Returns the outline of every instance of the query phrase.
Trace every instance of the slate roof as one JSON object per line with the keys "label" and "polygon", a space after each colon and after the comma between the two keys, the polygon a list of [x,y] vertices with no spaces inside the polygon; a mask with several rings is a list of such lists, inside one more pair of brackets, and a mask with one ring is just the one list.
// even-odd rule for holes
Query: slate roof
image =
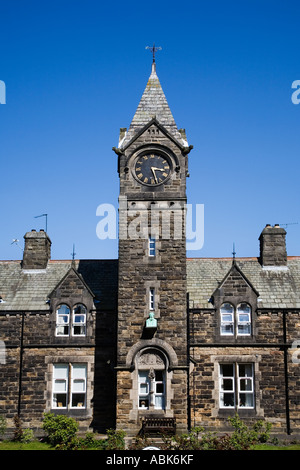
{"label": "slate roof", "polygon": [[[287,266],[276,268],[266,268],[262,267],[257,258],[237,258],[236,263],[245,276],[259,293],[258,302],[258,308],[264,308],[268,309],[277,308],[282,308],[300,309],[300,257],[288,257]],[[190,297],[190,308],[213,309],[213,305],[209,300],[215,290],[220,284],[232,266],[232,258],[196,258],[187,260],[187,287]]]}
{"label": "slate roof", "polygon": [[[49,261],[46,269],[36,270],[22,270],[20,261],[0,261],[0,296],[3,300],[0,304],[0,311],[45,311],[49,310],[49,305],[47,301],[52,291],[68,272],[71,266],[71,261],[67,260],[60,261]],[[118,260],[76,260],[75,265],[76,269],[95,296],[95,301],[101,309],[116,309],[118,273]]]}
{"label": "slate roof", "polygon": [[[27,311],[45,311],[49,310],[48,298],[53,290],[66,274],[71,266],[71,260],[50,260],[45,270],[22,270],[20,261],[0,261],[0,296],[3,300],[0,304],[0,312]],[[257,258],[237,258],[236,263],[246,277],[258,292],[258,307],[269,309],[277,308],[300,309],[300,257],[288,257],[287,267],[263,269]],[[232,258],[188,258],[187,263],[187,287],[190,297],[190,308],[213,309],[213,304],[209,300],[232,266]],[[95,296],[95,301],[101,309],[115,309],[117,301],[118,271],[118,260],[76,260],[74,265]]]}
{"label": "slate roof", "polygon": [[119,148],[124,148],[138,132],[154,118],[179,142],[181,146],[188,146],[187,142],[182,137],[178,129],[164,93],[161,86],[159,79],[156,73],[156,66],[155,62],[152,66],[152,70],[145,89],[129,128],[123,140],[119,144]]}

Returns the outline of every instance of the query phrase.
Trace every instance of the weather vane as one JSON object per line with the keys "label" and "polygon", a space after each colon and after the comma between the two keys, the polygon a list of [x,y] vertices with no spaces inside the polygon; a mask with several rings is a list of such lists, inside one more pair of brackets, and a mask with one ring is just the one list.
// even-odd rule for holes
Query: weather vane
{"label": "weather vane", "polygon": [[235,260],[236,253],[235,248],[235,243],[233,243],[233,250],[232,254],[233,256],[233,260]]}
{"label": "weather vane", "polygon": [[157,51],[162,50],[162,48],[160,47],[156,47],[154,43],[153,46],[146,46],[146,49],[150,50],[152,52],[153,58],[153,63],[155,63],[155,55]]}

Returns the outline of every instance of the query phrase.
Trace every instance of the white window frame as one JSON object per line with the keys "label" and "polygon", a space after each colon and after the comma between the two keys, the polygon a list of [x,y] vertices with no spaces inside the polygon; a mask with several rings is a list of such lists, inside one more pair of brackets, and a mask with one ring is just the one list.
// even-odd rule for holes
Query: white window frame
{"label": "white window frame", "polygon": [[156,255],[156,238],[151,236],[149,236],[148,243],[148,256],[151,257],[155,257]]}
{"label": "white window frame", "polygon": [[[138,409],[150,409],[151,405],[155,409],[164,410],[166,405],[166,373],[165,369],[153,369],[154,377],[152,379],[149,377],[150,369],[138,369]],[[162,379],[157,380],[157,373],[162,373]],[[163,391],[157,391],[158,387],[162,387]],[[141,404],[144,400],[145,405],[141,406]],[[158,401],[160,401],[161,405],[158,405]]]}
{"label": "white window frame", "polygon": [[155,288],[151,287],[150,286],[149,293],[149,309],[152,311],[156,310],[155,309]]}
{"label": "white window frame", "polygon": [[[220,335],[223,336],[233,337],[242,336],[251,336],[252,324],[251,318],[252,316],[252,311],[251,306],[246,302],[240,302],[236,308],[229,302],[224,302],[220,308]],[[247,316],[247,320],[241,320],[242,315]],[[231,306],[231,311],[227,308],[225,311],[225,306]],[[245,307],[242,310],[242,306],[247,306],[249,311],[246,311]]]}
{"label": "white window frame", "polygon": [[[84,304],[77,304],[73,307],[72,314],[72,336],[86,336],[86,326],[87,310]],[[83,312],[77,313],[75,311],[77,307],[83,307],[84,311],[84,314]],[[83,333],[75,333],[75,328],[78,327],[82,329]],[[83,317],[83,321],[76,322],[76,318],[80,318],[78,317]]]}
{"label": "white window frame", "polygon": [[[86,393],[87,371],[87,365],[85,364],[77,363],[71,365],[71,379],[70,408],[73,409],[85,409],[86,407]],[[73,403],[74,397],[77,395],[83,395],[83,399],[80,403],[79,401],[77,406],[74,406]],[[75,374],[75,370],[80,368],[84,370],[84,374],[79,376]],[[82,390],[78,391],[76,386],[76,382],[82,386]]]}
{"label": "white window frame", "polygon": [[[157,409],[165,409],[165,395],[166,391],[165,376],[165,370],[155,370],[154,388],[154,408]],[[162,380],[157,380],[157,374],[158,372],[162,373]],[[158,386],[162,386],[163,387],[163,391],[162,392],[158,392],[157,390]],[[158,401],[157,399],[160,399],[163,405],[159,406],[157,405]]]}
{"label": "white window frame", "polygon": [[[70,324],[71,310],[70,308],[67,304],[63,303],[57,307],[56,312],[56,336],[59,336],[68,337],[70,333]],[[68,313],[64,312],[65,313],[60,313],[59,310],[64,306],[67,310],[68,308]],[[67,333],[60,333],[60,330],[63,329],[67,328]],[[65,316],[67,319],[67,321],[65,321]]]}
{"label": "white window frame", "polygon": [[[139,370],[138,373],[138,405],[139,409],[149,409],[150,401],[150,395],[149,397],[150,389],[150,380],[148,376],[149,372],[149,370]],[[144,401],[145,405],[141,405]]]}
{"label": "white window frame", "polygon": [[[233,336],[234,334],[234,307],[231,303],[227,302],[226,302],[221,305],[220,312],[221,319],[220,332],[222,336]],[[225,311],[225,305],[231,307],[230,312],[228,308]],[[227,317],[231,317],[231,318],[225,320],[225,316]]]}
{"label": "white window frame", "polygon": [[[245,302],[241,302],[237,307],[237,335],[240,336],[247,336],[251,335],[251,306],[247,303]],[[242,315],[246,316],[249,318],[246,320],[242,320],[240,319]],[[249,310],[250,311],[246,311],[245,308],[243,310],[242,307],[243,305],[247,306]],[[248,332],[242,332],[241,330],[245,328],[245,326],[248,330]]]}
{"label": "white window frame", "polygon": [[[254,367],[253,363],[239,363],[235,362],[231,363],[219,363],[219,409],[254,409],[255,405],[254,386]],[[233,395],[232,405],[224,405],[224,395]],[[232,366],[232,375],[223,375],[224,366]],[[252,404],[250,406],[240,404],[244,403],[248,400],[242,399],[242,395],[248,395]],[[250,369],[251,373],[248,375],[241,375],[240,367],[248,367],[248,374]],[[231,381],[233,387],[228,387]],[[225,380],[228,384],[224,387]]]}
{"label": "white window frame", "polygon": [[[87,393],[87,363],[57,363],[53,365],[52,395],[51,401],[52,405],[51,404],[52,409],[86,409]],[[74,396],[79,394],[83,396],[84,399],[75,406],[72,405]],[[57,401],[57,395],[65,395],[65,405],[59,405],[60,402]],[[82,368],[85,374],[80,377],[73,373],[76,368]],[[82,390],[76,390],[75,382],[81,382],[82,386]],[[55,373],[59,370],[65,370],[65,378],[60,374]],[[64,384],[64,391],[58,389],[62,387],[57,387],[58,383],[60,384]],[[81,403],[81,406],[78,404]]]}
{"label": "white window frame", "polygon": [[[53,374],[52,397],[52,409],[67,409],[68,403],[69,376],[69,364],[59,364],[53,364]],[[65,397],[64,401],[65,405],[64,406],[62,401],[58,401],[58,395],[61,395]],[[59,369],[65,371],[64,378],[61,373],[58,373]],[[64,390],[61,390],[61,385],[64,385]]]}
{"label": "white window frame", "polygon": [[[57,307],[56,312],[56,325],[55,336],[60,337],[79,337],[77,336],[85,337],[86,335],[87,310],[86,306],[80,303],[75,305],[72,309],[66,303],[62,303]],[[85,311],[80,313],[75,313],[75,309],[81,305]],[[69,312],[60,313],[59,310],[64,306]],[[80,327],[84,333],[76,333],[75,327]],[[84,319],[80,322],[76,322],[76,320],[80,315]],[[64,332],[66,329],[67,333]]]}

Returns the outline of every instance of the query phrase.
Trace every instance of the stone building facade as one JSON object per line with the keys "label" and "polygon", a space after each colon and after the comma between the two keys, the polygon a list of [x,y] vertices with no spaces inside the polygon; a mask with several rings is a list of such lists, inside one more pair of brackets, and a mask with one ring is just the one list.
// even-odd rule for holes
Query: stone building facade
{"label": "stone building facade", "polygon": [[300,432],[299,365],[297,347],[300,342],[300,257],[286,256],[286,231],[278,226],[265,226],[259,238],[260,248],[258,256],[251,258],[187,259],[185,229],[186,203],[186,180],[190,147],[184,130],[177,128],[153,64],[148,82],[129,129],[121,128],[118,147],[113,147],[117,157],[120,183],[119,206],[119,260],[51,260],[51,240],[43,230],[26,233],[22,261],[0,261],[0,413],[7,419],[8,429],[13,430],[13,416],[19,415],[24,426],[40,431],[43,413],[49,411],[74,417],[79,421],[82,430],[92,429],[103,432],[112,427],[125,430],[128,436],[133,436],[157,422],[181,432],[198,425],[217,431],[227,430],[228,417],[237,413],[247,422],[264,419],[272,423],[274,432],[296,436]]}

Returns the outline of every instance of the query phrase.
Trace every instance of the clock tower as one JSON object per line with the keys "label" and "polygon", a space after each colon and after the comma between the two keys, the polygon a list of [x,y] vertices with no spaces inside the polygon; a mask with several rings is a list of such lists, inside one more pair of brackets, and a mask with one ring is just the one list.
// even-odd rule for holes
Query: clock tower
{"label": "clock tower", "polygon": [[176,427],[176,432],[186,431],[187,427],[188,373],[186,283],[186,240],[185,235],[186,179],[188,168],[188,154],[192,147],[188,145],[184,130],[177,128],[156,72],[155,56],[154,55],[151,74],[129,129],[121,128],[119,144],[114,150],[118,156],[118,167],[120,182],[119,209],[119,267],[116,376],[117,410],[117,428],[125,430],[128,436],[134,436],[148,423],[155,421]]}

